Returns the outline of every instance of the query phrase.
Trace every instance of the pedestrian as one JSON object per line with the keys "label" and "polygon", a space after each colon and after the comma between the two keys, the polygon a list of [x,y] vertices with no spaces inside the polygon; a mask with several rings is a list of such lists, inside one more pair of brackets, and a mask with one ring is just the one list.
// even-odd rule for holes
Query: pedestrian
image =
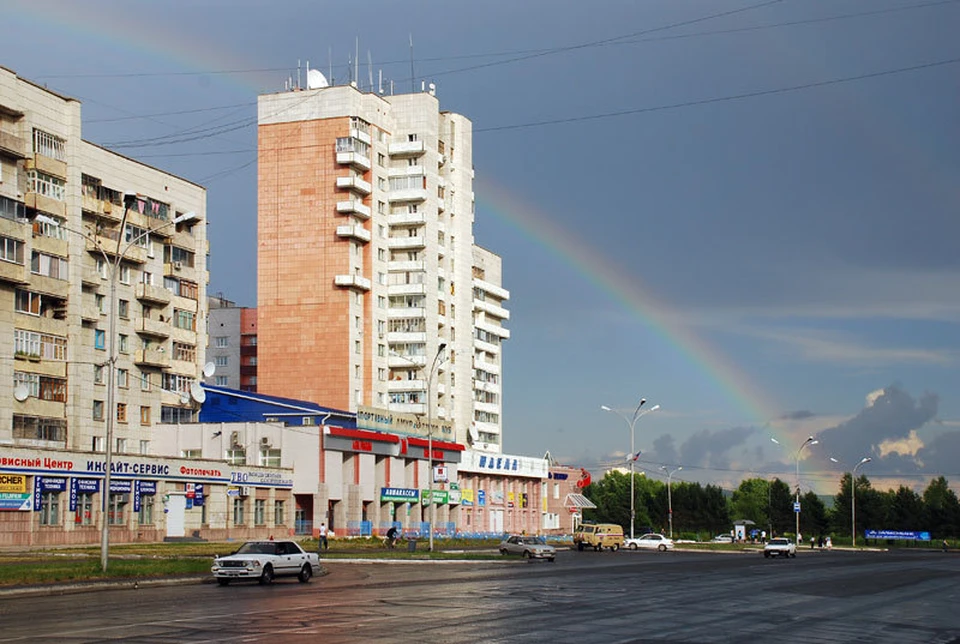
{"label": "pedestrian", "polygon": [[325,524],[326,523],[322,523],[319,529],[318,550],[328,550],[327,528]]}
{"label": "pedestrian", "polygon": [[942,539],[942,550],[945,554],[948,550],[948,543],[946,539]]}
{"label": "pedestrian", "polygon": [[[810,549],[813,550],[816,544],[816,540],[812,537],[810,539]],[[821,542],[822,540],[822,536],[821,538]]]}
{"label": "pedestrian", "polygon": [[828,550],[832,550],[832,536],[828,535],[825,540],[825,545],[827,549]]}
{"label": "pedestrian", "polygon": [[388,548],[394,548],[399,535],[399,531],[396,525],[392,525],[386,534]]}

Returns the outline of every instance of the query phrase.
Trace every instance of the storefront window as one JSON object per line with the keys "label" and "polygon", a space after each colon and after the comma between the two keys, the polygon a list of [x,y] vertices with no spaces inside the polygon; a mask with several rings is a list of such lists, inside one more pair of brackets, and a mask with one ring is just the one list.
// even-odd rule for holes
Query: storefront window
{"label": "storefront window", "polygon": [[233,522],[235,526],[244,525],[244,500],[241,498],[234,498],[233,503]]}
{"label": "storefront window", "polygon": [[92,493],[78,493],[75,515],[75,524],[80,525],[88,526],[94,524],[93,509],[94,506]]}
{"label": "storefront window", "polygon": [[40,524],[49,526],[60,525],[60,513],[59,492],[43,492],[41,499],[41,509]]}
{"label": "storefront window", "polygon": [[285,525],[284,506],[284,501],[280,500],[276,500],[274,506],[274,525],[279,526]]}
{"label": "storefront window", "polygon": [[141,525],[152,525],[154,522],[154,517],[153,513],[154,509],[154,496],[142,494],[140,498],[140,507],[138,515],[138,523]]}
{"label": "storefront window", "polygon": [[255,525],[260,526],[265,525],[265,500],[261,499],[256,499],[254,503],[255,503],[255,514],[254,519]]}
{"label": "storefront window", "polygon": [[108,517],[108,525],[125,525],[125,506],[127,502],[128,495],[124,494],[110,494],[109,500]]}

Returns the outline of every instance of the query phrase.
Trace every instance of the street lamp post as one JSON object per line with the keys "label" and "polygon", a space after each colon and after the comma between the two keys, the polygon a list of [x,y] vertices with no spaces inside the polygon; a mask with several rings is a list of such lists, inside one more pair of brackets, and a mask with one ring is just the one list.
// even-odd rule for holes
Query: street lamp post
{"label": "street lamp post", "polygon": [[641,409],[646,401],[645,397],[641,399],[632,416],[628,418],[620,412],[605,405],[601,405],[602,410],[614,413],[622,418],[627,423],[630,430],[631,441],[631,445],[629,457],[630,469],[630,539],[634,538],[635,511],[634,488],[634,463],[637,457],[635,449],[635,435],[634,431],[636,423],[640,418],[647,413],[655,411],[661,408],[659,404],[645,410],[641,414]]}
{"label": "street lamp post", "polygon": [[433,495],[433,480],[434,476],[433,469],[433,444],[432,437],[433,433],[432,418],[432,378],[440,362],[440,357],[446,346],[446,342],[441,342],[439,345],[427,377],[427,382],[428,444],[428,491],[430,506],[429,547],[429,551],[433,552],[434,546],[434,531],[436,511],[436,507]]}
{"label": "street lamp post", "polygon": [[661,466],[660,470],[667,472],[668,480],[668,511],[669,533],[669,537],[673,539],[673,528],[672,505],[671,480],[673,474],[684,469],[680,466],[672,470],[669,469],[665,466]]}
{"label": "street lamp post", "polygon": [[864,457],[854,466],[851,478],[851,521],[852,547],[856,547],[855,498],[855,488],[856,474],[858,469],[865,464],[872,461],[872,458],[868,457]]}
{"label": "street lamp post", "polygon": [[[800,446],[797,451],[795,456],[796,466],[796,503],[799,507],[800,499],[800,488],[799,465],[799,461],[802,450],[808,445],[814,445],[820,442],[812,436],[809,436]],[[796,528],[795,537],[798,541],[797,545],[799,546],[800,527],[799,528],[800,518],[800,514],[799,510],[795,510],[796,520]],[[771,437],[771,441],[779,445],[781,443],[775,438]]]}
{"label": "street lamp post", "polygon": [[197,215],[193,212],[181,214],[155,228],[147,230],[132,238],[123,247],[127,217],[130,207],[138,196],[134,193],[125,193],[123,214],[112,259],[97,238],[83,230],[79,230],[63,225],[57,220],[39,214],[36,219],[44,223],[61,227],[70,232],[81,236],[95,245],[104,259],[109,272],[108,358],[106,362],[108,369],[106,412],[104,487],[102,491],[101,536],[101,569],[107,571],[109,554],[109,524],[108,520],[113,453],[113,436],[116,418],[116,379],[118,296],[117,286],[122,262],[129,250],[145,238],[149,241],[149,236],[167,227],[195,219]]}

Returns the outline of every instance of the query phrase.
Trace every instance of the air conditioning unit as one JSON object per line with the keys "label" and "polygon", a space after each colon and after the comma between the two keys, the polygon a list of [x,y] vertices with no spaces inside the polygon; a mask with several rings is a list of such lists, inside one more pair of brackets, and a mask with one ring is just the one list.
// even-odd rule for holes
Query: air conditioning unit
{"label": "air conditioning unit", "polygon": [[262,437],[261,440],[261,446],[266,447],[270,447],[271,445],[271,441],[269,437]]}
{"label": "air conditioning unit", "polygon": [[240,436],[238,431],[232,431],[230,438],[230,442],[233,447],[240,447]]}
{"label": "air conditioning unit", "polygon": [[248,486],[240,486],[240,496],[246,497],[254,494],[252,487]]}
{"label": "air conditioning unit", "polygon": [[183,265],[182,261],[176,261],[174,262],[173,263],[173,268],[178,271],[182,269]]}

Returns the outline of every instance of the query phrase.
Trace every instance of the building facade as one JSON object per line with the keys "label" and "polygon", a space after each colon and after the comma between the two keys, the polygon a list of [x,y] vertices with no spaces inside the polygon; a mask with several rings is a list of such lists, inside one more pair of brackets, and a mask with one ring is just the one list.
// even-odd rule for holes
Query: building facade
{"label": "building facade", "polygon": [[215,366],[215,373],[203,379],[206,384],[231,388],[255,393],[257,389],[257,308],[239,307],[234,303],[222,297],[210,297],[209,302],[209,313],[207,359]]}
{"label": "building facade", "polygon": [[501,451],[502,404],[501,369],[508,291],[502,288],[499,257],[473,244],[474,207],[471,122],[460,115],[441,111],[433,91],[393,96],[365,93],[352,86],[329,87],[322,81],[310,89],[264,95],[259,98],[258,189],[258,391],[320,402],[353,411],[365,406],[448,421],[455,427],[455,442],[493,453]]}

